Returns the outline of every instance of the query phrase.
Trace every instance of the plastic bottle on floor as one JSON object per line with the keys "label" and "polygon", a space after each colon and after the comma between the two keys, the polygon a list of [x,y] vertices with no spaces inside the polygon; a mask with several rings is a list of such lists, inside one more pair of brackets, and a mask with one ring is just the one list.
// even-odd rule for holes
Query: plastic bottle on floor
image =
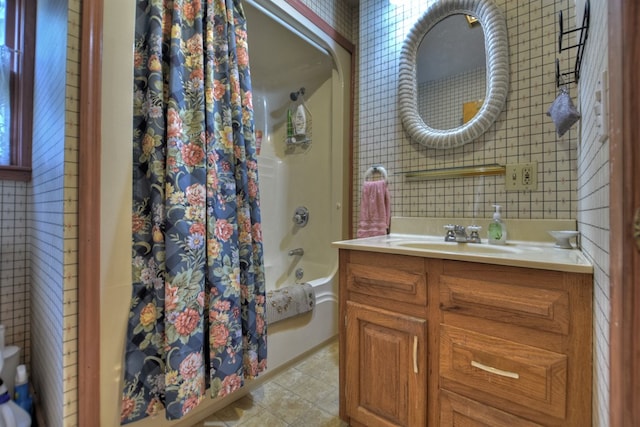
{"label": "plastic bottle on floor", "polygon": [[27,371],[26,366],[22,364],[17,367],[15,376],[14,397],[14,401],[23,409],[28,413],[31,414],[32,410],[32,398],[30,394]]}
{"label": "plastic bottle on floor", "polygon": [[0,427],[31,427],[31,417],[27,412],[10,399],[8,390],[0,378]]}

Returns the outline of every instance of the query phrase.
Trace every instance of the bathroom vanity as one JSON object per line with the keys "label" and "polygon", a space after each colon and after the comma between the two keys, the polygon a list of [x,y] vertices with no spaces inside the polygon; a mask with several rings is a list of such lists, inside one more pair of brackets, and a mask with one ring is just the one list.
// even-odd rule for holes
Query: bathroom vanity
{"label": "bathroom vanity", "polygon": [[592,267],[578,250],[562,250],[547,244],[494,248],[488,245],[453,244],[445,247],[437,241],[390,235],[374,238],[338,242],[340,269],[340,416],[352,426],[522,426],[591,426],[592,342]]}

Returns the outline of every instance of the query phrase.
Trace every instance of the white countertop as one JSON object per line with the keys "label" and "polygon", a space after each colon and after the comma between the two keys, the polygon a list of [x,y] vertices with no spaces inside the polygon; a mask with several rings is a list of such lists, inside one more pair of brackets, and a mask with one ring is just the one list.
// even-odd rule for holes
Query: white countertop
{"label": "white countertop", "polygon": [[560,249],[550,242],[524,241],[508,241],[506,246],[489,245],[484,238],[481,244],[467,243],[444,242],[444,236],[428,236],[416,234],[407,234],[393,233],[388,235],[334,242],[333,246],[338,248],[433,258],[478,262],[482,263],[578,273],[593,273],[593,266],[579,249]]}

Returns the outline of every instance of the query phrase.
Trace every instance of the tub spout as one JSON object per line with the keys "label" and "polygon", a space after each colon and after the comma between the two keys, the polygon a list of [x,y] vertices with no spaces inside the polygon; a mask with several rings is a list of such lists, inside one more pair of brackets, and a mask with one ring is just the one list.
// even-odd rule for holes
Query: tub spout
{"label": "tub spout", "polygon": [[304,251],[303,248],[297,248],[290,250],[288,253],[289,256],[300,256],[304,255]]}

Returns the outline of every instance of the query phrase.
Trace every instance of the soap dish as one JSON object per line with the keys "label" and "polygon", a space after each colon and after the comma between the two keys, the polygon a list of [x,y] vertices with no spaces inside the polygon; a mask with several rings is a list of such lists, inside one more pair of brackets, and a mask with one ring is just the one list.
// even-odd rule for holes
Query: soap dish
{"label": "soap dish", "polygon": [[570,239],[579,235],[578,231],[565,230],[563,231],[548,231],[548,233],[556,239],[555,246],[560,248],[567,249],[572,249],[573,247],[570,242]]}

